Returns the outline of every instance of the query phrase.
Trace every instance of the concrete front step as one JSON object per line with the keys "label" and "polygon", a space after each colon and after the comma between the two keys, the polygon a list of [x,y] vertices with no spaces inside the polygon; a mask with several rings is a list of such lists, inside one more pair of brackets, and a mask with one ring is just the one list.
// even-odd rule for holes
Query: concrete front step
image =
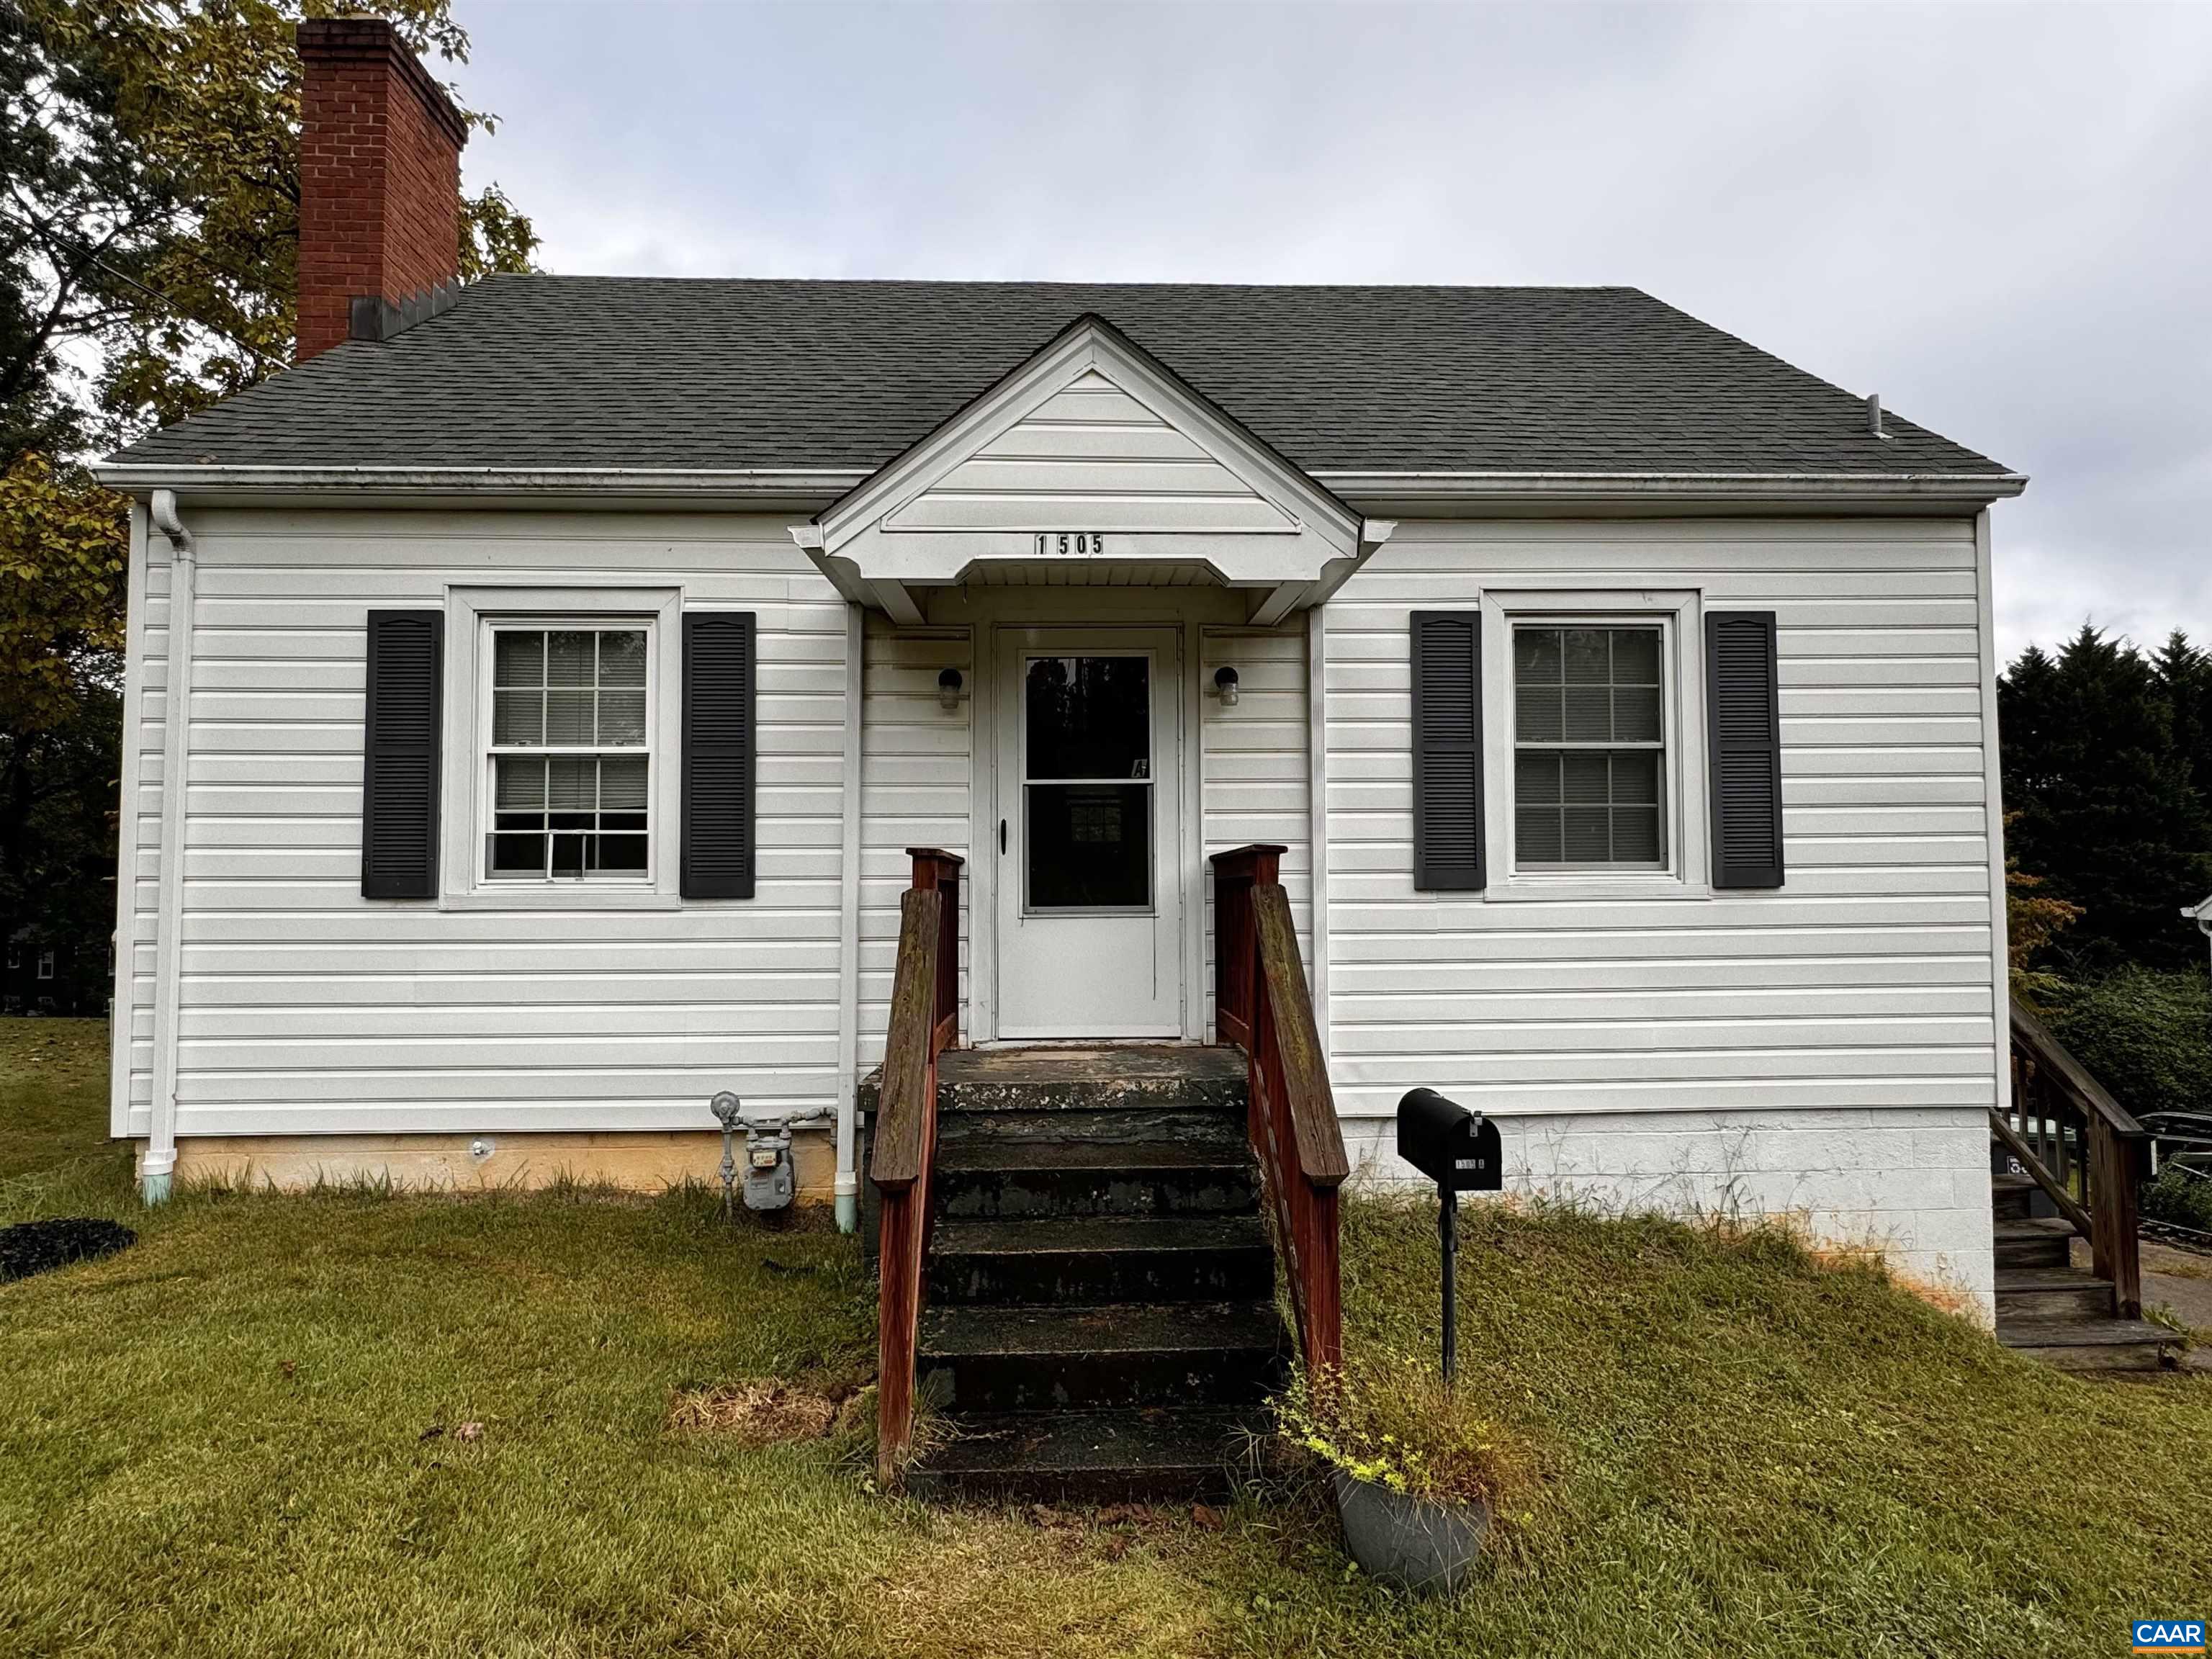
{"label": "concrete front step", "polygon": [[2175,1363],[2185,1343],[2173,1330],[2139,1319],[2000,1319],[1997,1328],[1998,1340],[2007,1348],[2063,1370],[2079,1371],[2118,1371],[2155,1370]]}
{"label": "concrete front step", "polygon": [[2069,1263],[2070,1242],[2075,1235],[2071,1224],[2060,1218],[1999,1221],[1994,1226],[1995,1267],[2001,1272],[2008,1268],[2063,1267]]}
{"label": "concrete front step", "polygon": [[1260,1413],[1187,1409],[1179,1410],[1028,1413],[981,1415],[955,1424],[956,1438],[933,1451],[908,1474],[908,1491],[925,1498],[1052,1503],[1183,1502],[1225,1497],[1239,1468],[1248,1468],[1251,1447],[1264,1428]]}
{"label": "concrete front step", "polygon": [[2069,1267],[2002,1268],[1997,1272],[1995,1283],[1997,1320],[2110,1319],[2115,1315],[2115,1297],[2110,1282]]}
{"label": "concrete front step", "polygon": [[1237,1139],[1123,1141],[963,1139],[939,1146],[937,1191],[939,1214],[950,1218],[1017,1218],[1095,1215],[1247,1214],[1258,1209],[1258,1170],[1241,1135]]}
{"label": "concrete front step", "polygon": [[1273,1267],[1271,1243],[1260,1217],[1249,1216],[1096,1216],[1006,1221],[945,1218],[936,1225],[928,1272],[927,1298],[932,1305],[1019,1303],[1198,1302],[1261,1299],[1273,1295]]}
{"label": "concrete front step", "polygon": [[1279,1316],[1272,1300],[1242,1303],[1069,1306],[938,1307],[924,1315],[918,1371],[923,1397],[957,1413],[1069,1409],[1081,1411],[1128,1407],[1244,1406],[1256,1404],[1283,1381],[1287,1346]]}

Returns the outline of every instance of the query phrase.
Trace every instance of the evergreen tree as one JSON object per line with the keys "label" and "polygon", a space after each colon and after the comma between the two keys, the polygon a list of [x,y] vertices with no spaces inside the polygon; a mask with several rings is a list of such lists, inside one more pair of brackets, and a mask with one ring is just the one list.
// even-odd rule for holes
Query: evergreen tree
{"label": "evergreen tree", "polygon": [[2201,947],[2197,933],[2179,923],[2177,909],[2212,890],[2212,817],[2203,785],[2212,781],[2212,757],[2203,754],[2206,668],[2203,655],[2177,634],[2153,662],[2134,647],[2086,625],[2053,657],[2031,646],[1998,683],[2005,803],[2013,817],[2008,848],[2048,896],[2078,907],[2082,914],[2057,946],[2076,967],[2095,973],[2130,962],[2163,968],[2191,966]]}

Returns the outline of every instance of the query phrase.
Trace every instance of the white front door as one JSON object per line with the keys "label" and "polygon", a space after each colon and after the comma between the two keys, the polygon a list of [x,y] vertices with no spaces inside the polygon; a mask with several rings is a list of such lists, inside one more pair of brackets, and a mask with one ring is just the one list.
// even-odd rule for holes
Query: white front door
{"label": "white front door", "polygon": [[997,1036],[1003,1038],[1176,1037],[1182,1026],[1180,762],[1180,631],[1170,629],[1002,629],[997,664]]}

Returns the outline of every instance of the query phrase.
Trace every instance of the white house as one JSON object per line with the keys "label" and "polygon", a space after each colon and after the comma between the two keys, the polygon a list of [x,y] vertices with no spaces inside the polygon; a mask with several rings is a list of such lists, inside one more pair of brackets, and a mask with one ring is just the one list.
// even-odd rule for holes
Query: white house
{"label": "white house", "polygon": [[853,1213],[855,1087],[881,1057],[908,847],[964,856],[961,1036],[973,1044],[1213,1037],[1209,854],[1277,843],[1351,1158],[1389,1173],[1389,1120],[1401,1091],[1427,1084],[1499,1120],[1511,1182],[1632,1203],[1785,1212],[1993,1307],[1989,1110],[2008,1091],[1989,513],[2023,477],[1636,290],[495,277],[455,289],[451,184],[459,133],[431,81],[372,23],[309,25],[300,366],[112,458],[101,476],[134,497],[112,1131],[136,1142],[149,1200],[179,1175],[388,1172],[400,1181],[711,1177],[720,1152],[707,1101],[726,1088],[755,1112],[823,1111],[800,1139],[801,1188]]}

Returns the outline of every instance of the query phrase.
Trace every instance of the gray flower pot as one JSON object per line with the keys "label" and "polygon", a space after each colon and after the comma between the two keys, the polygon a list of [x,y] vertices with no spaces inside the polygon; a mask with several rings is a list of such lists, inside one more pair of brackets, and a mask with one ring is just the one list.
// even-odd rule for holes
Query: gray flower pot
{"label": "gray flower pot", "polygon": [[1459,1589],[1479,1554],[1489,1527],[1490,1513],[1485,1504],[1453,1504],[1397,1492],[1382,1485],[1356,1480],[1340,1469],[1331,1473],[1347,1549],[1364,1572],[1382,1583],[1420,1595],[1449,1595]]}

